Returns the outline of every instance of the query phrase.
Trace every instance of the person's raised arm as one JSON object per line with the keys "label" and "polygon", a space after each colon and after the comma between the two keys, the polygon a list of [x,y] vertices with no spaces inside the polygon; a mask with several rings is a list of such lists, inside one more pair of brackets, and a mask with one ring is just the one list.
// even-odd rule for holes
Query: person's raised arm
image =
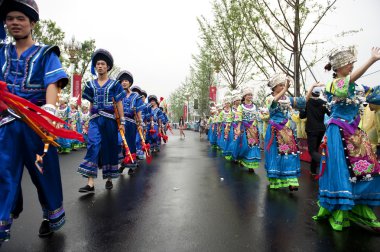
{"label": "person's raised arm", "polygon": [[373,64],[380,59],[380,48],[378,47],[373,47],[371,51],[371,56],[365,64],[357,69],[353,72],[352,73],[350,77],[350,82],[353,83],[361,77],[368,69]]}
{"label": "person's raised arm", "polygon": [[276,102],[280,100],[282,96],[286,93],[290,85],[290,80],[288,77],[285,83],[285,86],[279,93],[275,95],[273,100]]}

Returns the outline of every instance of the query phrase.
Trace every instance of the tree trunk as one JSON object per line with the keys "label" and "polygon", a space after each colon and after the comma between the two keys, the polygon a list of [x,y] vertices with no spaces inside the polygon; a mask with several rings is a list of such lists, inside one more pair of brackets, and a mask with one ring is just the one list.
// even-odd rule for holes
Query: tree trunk
{"label": "tree trunk", "polygon": [[293,49],[294,59],[294,95],[296,96],[300,96],[300,60],[299,43],[300,23],[299,16],[300,6],[299,0],[296,0],[295,3],[295,10],[294,8],[295,14],[295,19],[294,26],[295,24],[294,31],[294,45]]}

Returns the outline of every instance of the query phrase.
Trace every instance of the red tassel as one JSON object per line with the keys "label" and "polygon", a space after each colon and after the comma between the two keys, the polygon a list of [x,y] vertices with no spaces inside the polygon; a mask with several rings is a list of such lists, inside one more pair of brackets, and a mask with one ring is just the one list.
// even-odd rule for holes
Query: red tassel
{"label": "red tassel", "polygon": [[158,138],[162,138],[163,136],[160,132],[158,135]]}
{"label": "red tassel", "polygon": [[325,171],[326,167],[326,157],[328,157],[327,142],[327,136],[324,136],[323,140],[320,146],[320,148],[322,151],[322,160],[321,158],[322,165],[321,172],[316,177],[315,175],[315,180],[319,180],[323,175]]}
{"label": "red tassel", "polygon": [[6,83],[0,81],[0,95],[1,99],[0,104],[0,110],[9,107],[17,112],[21,113],[22,116],[27,118],[42,129],[55,136],[63,138],[76,139],[82,142],[84,142],[83,136],[77,132],[64,129],[59,129],[55,127],[47,121],[44,117],[48,118],[54,122],[55,122],[67,125],[67,123],[55,116],[49,113],[32,103],[24,99],[9,92],[7,88]]}
{"label": "red tassel", "polygon": [[160,102],[161,102],[165,99],[163,97],[160,97]]}
{"label": "red tassel", "polygon": [[154,135],[156,132],[156,130],[152,129],[148,131],[150,132],[149,133],[152,135]]}
{"label": "red tassel", "polygon": [[149,143],[148,144],[144,144],[142,145],[142,149],[145,153],[145,151],[149,152],[150,150],[150,144]]}
{"label": "red tassel", "polygon": [[315,180],[319,180],[323,175],[326,167],[326,162],[324,159],[322,162],[322,168],[320,174],[319,174],[315,176]]}
{"label": "red tassel", "polygon": [[129,164],[134,163],[134,160],[136,160],[136,153],[132,153],[134,154],[131,154],[132,158],[131,160],[130,155],[126,155],[123,161],[123,164]]}
{"label": "red tassel", "polygon": [[168,140],[168,136],[166,135],[163,136],[163,141],[166,143]]}
{"label": "red tassel", "polygon": [[147,164],[150,164],[152,161],[152,156],[150,155],[146,155],[146,160]]}

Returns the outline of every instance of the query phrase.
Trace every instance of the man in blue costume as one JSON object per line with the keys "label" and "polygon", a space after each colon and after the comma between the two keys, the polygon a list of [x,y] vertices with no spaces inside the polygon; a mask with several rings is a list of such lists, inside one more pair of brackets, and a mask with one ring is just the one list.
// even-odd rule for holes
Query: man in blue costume
{"label": "man in blue costume", "polygon": [[[142,136],[145,137],[143,131],[144,133],[144,126],[145,128],[144,120],[146,109],[147,104],[145,102],[146,96],[147,98],[147,93],[139,87],[138,86],[134,86],[130,89],[133,90],[131,91],[139,94],[142,102],[142,104],[139,108],[139,109],[141,112],[141,123],[142,121],[141,129]],[[139,132],[137,132],[136,137],[136,158],[141,160],[145,158],[145,156],[144,152],[142,148],[142,140]]]}
{"label": "man in blue costume", "polygon": [[[130,72],[126,71],[121,71],[118,75],[117,79],[121,84],[126,93],[126,96],[123,100],[123,105],[125,120],[125,135],[130,152],[132,156],[136,156],[136,136],[138,127],[142,130],[142,120],[141,113],[143,102],[139,94],[131,91],[131,87],[133,84],[133,76]],[[129,175],[133,174],[135,169],[137,168],[137,163],[135,159],[133,162],[128,164],[122,163],[119,170],[121,174],[125,168],[129,168],[128,173]]]}
{"label": "man in blue costume", "polygon": [[[40,173],[35,164],[36,154],[41,155],[44,151],[44,143],[38,135],[12,111],[8,109],[1,112],[0,123],[0,182],[0,242],[9,239],[11,226],[13,218],[17,218],[22,210],[22,203],[21,180],[24,167],[26,167],[37,190],[43,213],[43,219],[39,231],[39,236],[46,236],[59,229],[65,223],[65,214],[62,203],[63,199],[59,163],[57,149],[51,145],[43,159],[44,173]],[[14,44],[0,44],[0,81],[7,83],[7,87],[10,92],[31,102],[41,107],[50,113],[55,114],[56,109],[55,105],[59,88],[63,88],[68,84],[68,79],[59,59],[60,52],[57,46],[36,45],[32,37],[32,31],[39,19],[39,12],[37,4],[32,0],[4,0],[0,7],[0,18],[6,24],[9,34],[16,40]],[[0,35],[4,36],[3,26],[0,25]]]}
{"label": "man in blue costume", "polygon": [[153,152],[158,152],[160,151],[160,147],[159,140],[160,142],[159,133],[160,132],[162,125],[162,119],[163,119],[161,110],[159,108],[159,103],[156,95],[150,95],[148,98],[148,102],[149,102],[151,106],[149,108],[149,117],[147,123],[147,141],[150,145],[152,153]]}
{"label": "man in blue costume", "polygon": [[[105,186],[106,189],[113,189],[112,178],[118,178],[120,174],[118,169],[119,159],[118,131],[124,131],[125,121],[122,100],[125,98],[126,94],[119,82],[108,77],[108,72],[113,68],[113,57],[107,50],[99,49],[93,53],[91,71],[94,76],[97,71],[97,79],[89,81],[86,84],[82,97],[90,102],[90,109],[91,117],[89,122],[88,135],[87,152],[83,162],[79,165],[78,172],[88,179],[87,185],[78,190],[82,193],[94,192],[94,178],[97,178],[98,168],[102,169],[103,179],[107,179]],[[117,108],[122,123],[119,128],[115,119],[113,101],[115,101]]]}

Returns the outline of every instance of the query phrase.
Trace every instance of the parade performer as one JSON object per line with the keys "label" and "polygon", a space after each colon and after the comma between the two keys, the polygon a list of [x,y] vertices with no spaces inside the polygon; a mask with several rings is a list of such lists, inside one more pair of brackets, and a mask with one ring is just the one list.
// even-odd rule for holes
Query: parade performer
{"label": "parade performer", "polygon": [[[56,109],[56,101],[59,90],[67,85],[68,79],[59,59],[60,52],[58,46],[50,46],[34,43],[32,36],[32,31],[39,19],[38,5],[32,0],[5,0],[0,3],[0,20],[5,23],[9,33],[16,43],[0,44],[0,115],[0,220],[0,243],[9,239],[12,221],[22,212],[22,200],[21,181],[24,167],[26,167],[37,190],[39,199],[42,209],[42,221],[39,231],[39,236],[46,236],[61,228],[65,221],[65,213],[62,205],[63,201],[59,161],[55,141],[56,137],[82,139],[79,134],[62,129],[55,128],[51,123],[66,123],[54,116]],[[15,211],[14,206],[20,202],[21,206]]]}
{"label": "parade performer", "polygon": [[145,158],[145,154],[149,155],[150,148],[149,147],[146,151],[145,148],[145,136],[144,132],[146,131],[145,116],[146,118],[146,109],[147,105],[145,102],[147,95],[147,93],[139,87],[134,85],[131,89],[133,93],[134,92],[139,94],[142,102],[141,106],[137,109],[141,111],[141,121],[142,123],[140,128],[137,128],[136,139],[136,158],[141,160]]}
{"label": "parade performer", "polygon": [[215,120],[214,123],[216,123],[217,134],[216,143],[216,147],[219,151],[220,147],[220,143],[222,138],[222,118],[220,118],[220,114],[223,110],[223,106],[222,104],[218,104],[216,105],[217,113],[215,116]]}
{"label": "parade performer", "polygon": [[264,147],[264,141],[267,128],[269,119],[269,112],[267,108],[265,107],[261,107],[259,110],[259,114],[258,116],[260,119],[262,126],[261,133],[259,130],[260,134],[260,148],[263,149]]}
{"label": "parade performer", "polygon": [[160,102],[160,107],[159,107],[162,113],[162,123],[163,125],[161,133],[161,137],[165,144],[166,142],[167,144],[168,139],[167,132],[167,126],[169,122],[169,120],[166,113],[164,108],[162,104]]}
{"label": "parade performer", "polygon": [[[82,133],[81,117],[80,112],[78,109],[78,98],[76,97],[71,97],[69,101],[70,110],[69,113],[68,120],[70,127],[71,130],[76,131],[80,133]],[[80,142],[76,140],[72,140],[71,143],[71,147],[73,150],[77,150],[78,149],[82,146],[81,142]]]}
{"label": "parade performer", "polygon": [[239,117],[237,117],[238,107],[240,106],[242,97],[241,96],[241,92],[237,90],[233,90],[235,91],[232,91],[232,104],[233,102],[232,109],[232,118],[233,122],[231,124],[231,128],[229,134],[230,134],[228,143],[227,147],[225,151],[225,158],[228,160],[232,160],[237,161],[238,153],[239,147],[238,149],[238,144],[237,137],[235,137],[235,130],[238,126],[238,122],[235,120]]}
{"label": "parade performer", "polygon": [[86,147],[88,142],[88,135],[89,123],[91,115],[89,108],[90,108],[90,102],[87,100],[83,100],[81,106],[81,114],[82,132],[83,136],[85,140],[84,144],[83,142],[83,147]]}
{"label": "parade performer", "polygon": [[150,110],[150,119],[148,122],[147,135],[147,139],[146,139],[150,145],[152,152],[158,152],[160,151],[160,147],[158,142],[160,141],[159,137],[159,133],[162,127],[162,113],[158,106],[159,106],[158,100],[156,96],[155,95],[151,95],[148,97],[148,101],[151,105]]}
{"label": "parade performer", "polygon": [[211,107],[210,111],[210,115],[211,114],[208,122],[209,128],[208,135],[208,139],[212,147],[215,148],[217,147],[217,125],[216,121],[217,115],[217,111],[216,107]]}
{"label": "parade performer", "polygon": [[298,179],[300,175],[300,160],[298,148],[292,131],[286,124],[289,118],[289,112],[292,105],[296,105],[305,106],[305,99],[300,99],[289,97],[285,95],[290,85],[293,80],[284,74],[275,74],[270,80],[268,85],[272,90],[272,94],[266,98],[266,104],[269,111],[270,117],[269,123],[265,137],[264,149],[265,153],[265,168],[267,172],[267,176],[269,181],[269,187],[272,189],[276,189],[284,187],[288,187],[290,191],[297,191],[299,186]]}
{"label": "parade performer", "polygon": [[223,100],[223,104],[224,108],[223,109],[219,115],[219,121],[221,121],[221,136],[219,144],[219,146],[221,150],[223,155],[226,155],[226,149],[229,143],[230,132],[231,130],[231,125],[233,120],[232,116],[233,114],[231,108],[231,96],[225,96]]}
{"label": "parade performer", "polygon": [[369,60],[361,67],[353,71],[353,65],[357,58],[357,53],[355,47],[343,47],[332,51],[329,57],[329,63],[325,69],[334,71],[333,80],[327,83],[325,89],[328,103],[331,107],[331,115],[326,123],[327,127],[321,147],[322,149],[321,170],[319,177],[319,201],[320,209],[314,220],[328,219],[333,229],[339,231],[350,226],[350,221],[380,233],[380,223],[372,208],[380,205],[380,166],[372,150],[367,134],[358,127],[360,119],[360,112],[364,110],[363,102],[380,104],[380,86],[372,88],[365,87],[367,98],[359,96],[355,91],[359,89],[359,85],[355,83],[367,70],[373,64],[380,59],[380,48],[373,48]]}
{"label": "parade performer", "polygon": [[240,164],[247,168],[249,172],[254,172],[254,168],[255,169],[259,168],[259,163],[261,159],[260,148],[259,132],[257,126],[257,114],[258,114],[256,106],[253,103],[253,89],[249,88],[245,88],[242,95],[243,97],[243,102],[238,108],[235,119],[238,123],[235,134],[237,135],[239,144],[237,146],[239,150],[238,158],[240,162]]}
{"label": "parade performer", "polygon": [[108,77],[108,72],[113,68],[113,57],[107,50],[99,49],[93,53],[91,63],[91,71],[94,76],[97,71],[98,78],[87,82],[83,93],[82,97],[90,102],[91,114],[91,118],[89,123],[87,151],[83,161],[78,168],[78,173],[87,178],[87,185],[79,189],[80,193],[94,192],[94,179],[97,178],[99,168],[102,168],[103,179],[107,179],[105,186],[106,189],[113,189],[112,178],[117,178],[120,174],[118,169],[119,159],[118,131],[124,131],[124,125],[118,126],[115,120],[115,110],[113,104],[113,99],[117,103],[117,107],[122,124],[125,124],[122,99],[126,96],[126,94],[119,82]]}
{"label": "parade performer", "polygon": [[[117,79],[121,84],[126,93],[126,96],[123,100],[123,105],[125,120],[125,135],[129,150],[134,160],[136,156],[136,137],[138,133],[138,128],[142,131],[142,118],[141,113],[143,106],[143,102],[139,93],[135,92],[132,92],[131,87],[134,81],[133,76],[129,71],[124,70],[118,74]],[[122,162],[119,172],[122,173],[125,168],[129,168],[128,173],[129,175],[133,174],[137,167],[137,163],[138,162],[134,161],[127,164]],[[123,154],[126,155],[126,153]]]}
{"label": "parade performer", "polygon": [[[56,112],[57,117],[61,119],[63,121],[68,123],[69,121],[69,116],[70,108],[68,105],[68,99],[69,95],[61,93],[59,95],[59,103]],[[58,137],[57,142],[60,146],[58,148],[59,153],[70,153],[71,151],[71,144],[72,140],[63,138],[59,138]],[[69,129],[69,128],[68,124],[57,124],[56,127],[59,128],[64,128]]]}

